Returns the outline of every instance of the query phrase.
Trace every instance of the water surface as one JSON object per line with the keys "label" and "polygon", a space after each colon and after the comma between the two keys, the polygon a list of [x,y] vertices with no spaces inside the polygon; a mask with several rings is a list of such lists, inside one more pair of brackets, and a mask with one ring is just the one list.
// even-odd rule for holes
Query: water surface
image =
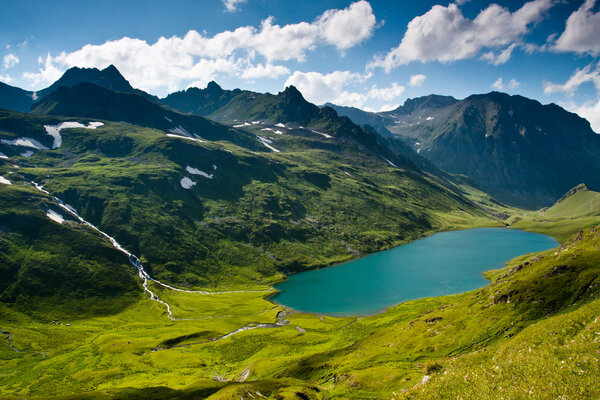
{"label": "water surface", "polygon": [[438,233],[427,238],[332,267],[290,275],[288,280],[274,286],[282,292],[275,295],[272,300],[297,310],[322,314],[343,316],[372,314],[407,300],[433,296],[439,296],[464,292],[482,287],[489,283],[482,275],[484,271],[503,267],[505,262],[519,255],[550,249],[560,244],[550,236],[511,229],[495,228],[479,228],[460,231]]}

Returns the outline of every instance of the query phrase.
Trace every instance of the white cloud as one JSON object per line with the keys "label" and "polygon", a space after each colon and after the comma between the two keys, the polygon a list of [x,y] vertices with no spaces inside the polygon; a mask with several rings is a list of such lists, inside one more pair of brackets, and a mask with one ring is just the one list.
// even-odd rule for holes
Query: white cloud
{"label": "white cloud", "polygon": [[[387,72],[396,67],[415,61],[427,62],[436,60],[445,63],[473,57],[480,53],[485,47],[495,49],[508,46],[518,41],[529,32],[531,26],[542,19],[543,15],[553,4],[552,0],[534,0],[524,4],[521,8],[512,13],[506,8],[493,3],[484,9],[473,19],[465,18],[462,12],[456,4],[452,3],[447,6],[435,5],[426,13],[411,20],[399,45],[384,56],[375,58],[368,64],[368,68],[381,67]],[[509,57],[512,50],[505,49],[505,53],[499,60]]]}
{"label": "white cloud", "polygon": [[289,74],[290,70],[286,67],[281,65],[264,64],[259,64],[247,67],[242,73],[242,78],[248,80],[256,79],[261,78],[278,78],[279,76]]}
{"label": "white cloud", "polygon": [[[133,86],[149,91],[161,89],[176,90],[190,82],[208,82],[220,74],[244,76],[247,80],[264,76],[267,70],[281,75],[286,67],[273,65],[273,61],[304,60],[307,53],[318,46],[331,45],[342,51],[360,43],[372,35],[376,22],[370,6],[366,1],[358,1],[344,9],[328,10],[311,23],[303,22],[281,26],[274,23],[273,16],[263,20],[259,28],[244,26],[231,31],[224,31],[210,37],[192,30],[183,37],[160,38],[152,45],[141,39],[125,37],[98,45],[88,44],[78,50],[68,53],[64,52],[54,56],[48,56],[38,72],[25,72],[24,76],[32,81],[32,86],[52,83],[66,69],[74,66],[104,68],[112,63],[130,80]],[[259,55],[266,60],[265,65],[252,63]]]}
{"label": "white cloud", "polygon": [[295,71],[286,81],[284,86],[294,85],[303,95],[309,101],[316,104],[321,104],[330,102],[341,105],[355,106],[357,107],[361,106],[365,95],[353,92],[350,92],[344,89],[349,85],[364,82],[369,76],[364,76],[358,73],[352,73],[348,71],[335,71],[329,74],[322,74],[318,72],[305,72]]}
{"label": "white cloud", "polygon": [[12,79],[8,74],[6,75],[0,75],[0,82],[9,83],[13,80]]}
{"label": "white cloud", "polygon": [[491,85],[492,87],[493,88],[499,90],[504,90],[505,87],[503,82],[503,78],[501,77],[500,77]]}
{"label": "white cloud", "polygon": [[571,14],[567,20],[565,30],[556,41],[553,48],[555,51],[565,52],[588,53],[594,55],[600,54],[600,12],[592,13],[596,2],[595,0],[586,0],[580,8]]}
{"label": "white cloud", "polygon": [[415,87],[423,85],[426,79],[426,76],[423,74],[417,74],[411,76],[409,82],[409,86]]}
{"label": "white cloud", "polygon": [[572,97],[579,86],[587,82],[592,82],[600,93],[600,61],[592,71],[593,64],[588,65],[582,69],[577,69],[564,84],[557,84],[545,81],[543,83],[544,93],[549,94],[560,92]]}
{"label": "white cloud", "polygon": [[509,81],[507,85],[503,82],[503,78],[499,77],[491,86],[493,88],[497,90],[502,91],[508,88],[509,89],[514,89],[519,87],[521,83],[516,79],[514,79],[514,78]]}
{"label": "white cloud", "polygon": [[13,54],[8,54],[3,57],[3,68],[6,70],[13,67],[19,63],[19,58]]}
{"label": "white cloud", "polygon": [[510,80],[508,86],[509,89],[514,89],[520,87],[521,83],[517,80],[513,78],[513,79]]}
{"label": "white cloud", "polygon": [[376,19],[372,11],[371,5],[366,1],[359,1],[352,4],[347,8],[342,10],[330,10],[326,11],[317,19],[316,24],[320,29],[321,35],[327,43],[335,46],[340,50],[352,47],[372,36],[376,23]]}
{"label": "white cloud", "polygon": [[405,92],[405,87],[393,81],[388,87],[379,87],[375,84],[368,90],[360,91],[349,89],[353,86],[364,84],[371,76],[370,74],[364,75],[347,71],[335,71],[329,74],[322,74],[318,72],[305,72],[295,71],[287,80],[284,86],[293,85],[298,88],[307,100],[316,104],[322,104],[329,102],[339,105],[367,109],[365,103],[370,100],[391,102],[401,96]]}
{"label": "white cloud", "polygon": [[394,104],[385,104],[381,106],[379,112],[380,112],[392,111],[396,109],[401,105],[398,103]]}
{"label": "white cloud", "polygon": [[246,2],[248,0],[222,0],[225,7],[226,11],[233,12],[239,10],[239,5]]}
{"label": "white cloud", "polygon": [[584,104],[579,106],[572,105],[565,107],[569,110],[576,113],[580,116],[586,119],[590,122],[592,128],[596,133],[600,133],[600,99],[596,103],[590,102]]}
{"label": "white cloud", "polygon": [[592,129],[596,132],[600,134],[600,61],[595,66],[591,63],[582,69],[576,69],[575,71],[564,84],[557,84],[549,82],[543,82],[544,93],[548,94],[557,93],[564,93],[567,97],[572,97],[582,84],[590,82],[594,84],[598,96],[597,100],[585,102],[584,104],[577,104],[572,101],[564,105],[565,108],[576,113],[590,122]]}
{"label": "white cloud", "polygon": [[518,45],[517,43],[513,43],[505,49],[497,53],[490,51],[482,54],[480,58],[481,60],[485,60],[494,65],[498,65],[505,64],[509,60],[511,56],[513,51]]}
{"label": "white cloud", "polygon": [[377,86],[373,86],[368,92],[367,97],[378,100],[391,101],[397,98],[402,95],[405,90],[404,86],[399,85],[393,81],[391,86],[386,88],[378,88]]}

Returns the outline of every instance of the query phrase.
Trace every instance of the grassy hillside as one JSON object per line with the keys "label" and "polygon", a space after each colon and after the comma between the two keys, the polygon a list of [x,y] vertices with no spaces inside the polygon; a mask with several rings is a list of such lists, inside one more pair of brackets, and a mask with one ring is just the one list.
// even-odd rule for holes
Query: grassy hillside
{"label": "grassy hillside", "polygon": [[3,306],[3,330],[12,333],[11,342],[18,352],[7,346],[0,347],[0,393],[7,398],[25,395],[33,399],[88,392],[88,397],[77,394],[76,398],[205,398],[220,399],[262,397],[287,399],[306,398],[446,398],[458,395],[462,398],[542,398],[566,396],[570,398],[595,398],[599,395],[596,378],[600,370],[597,339],[600,283],[600,228],[593,228],[573,237],[560,248],[515,259],[506,269],[489,273],[494,282],[487,287],[464,294],[406,302],[379,315],[361,318],[336,318],[295,313],[283,317],[289,324],[248,330],[223,339],[210,341],[249,323],[275,322],[282,308],[263,299],[266,293],[195,294],[169,291],[158,291],[173,307],[176,321],[167,320],[161,304],[145,299],[114,315],[82,319],[65,319],[52,323],[37,321]]}
{"label": "grassy hillside", "polygon": [[[260,135],[266,135],[261,124],[239,134],[254,141],[264,150],[260,152],[243,148],[224,140],[212,141],[168,135],[164,131],[105,121],[105,125],[95,129],[65,129],[61,131],[62,145],[59,149],[37,151],[30,157],[11,156],[0,161],[0,174],[14,180],[16,186],[28,186],[28,180],[44,184],[45,189],[72,206],[86,219],[114,237],[128,249],[139,256],[152,276],[186,287],[233,287],[272,283],[288,273],[334,264],[364,254],[398,245],[436,231],[499,223],[468,201],[416,171],[393,167],[375,154],[357,153],[345,144],[312,132],[286,129],[286,134],[269,134],[280,152],[272,151],[257,140]],[[5,112],[0,120],[0,137],[28,137],[50,144],[52,139],[42,125],[59,121],[56,117],[34,116]],[[181,185],[184,178],[193,183],[188,189]],[[75,119],[87,125],[89,120]]]}
{"label": "grassy hillside", "polygon": [[562,243],[570,236],[577,232],[581,229],[595,226],[600,224],[600,193],[590,190],[583,184],[572,189],[555,204],[551,207],[542,209],[536,212],[515,212],[515,215],[507,220],[507,223],[514,228],[545,233],[555,237]]}

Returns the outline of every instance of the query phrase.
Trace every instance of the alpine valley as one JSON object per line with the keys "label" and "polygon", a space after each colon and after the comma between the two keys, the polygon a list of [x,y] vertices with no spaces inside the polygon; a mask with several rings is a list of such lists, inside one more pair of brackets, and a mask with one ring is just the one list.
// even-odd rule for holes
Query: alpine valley
{"label": "alpine valley", "polygon": [[[293,85],[276,94],[223,89],[216,83],[172,93],[162,99],[135,88],[112,65],[104,69],[71,68],[54,84],[36,93],[0,84],[0,373],[1,399],[310,399],[348,398],[599,399],[600,352],[600,138],[585,119],[558,106],[497,92],[473,95],[461,100],[435,95],[411,99],[392,111],[376,113],[330,104],[314,106]],[[486,286],[464,293],[404,301],[375,315],[337,316],[297,311],[273,300],[274,285],[290,275],[342,263],[442,232],[481,228],[512,228],[553,236],[560,247],[519,256],[502,267],[485,272]]]}

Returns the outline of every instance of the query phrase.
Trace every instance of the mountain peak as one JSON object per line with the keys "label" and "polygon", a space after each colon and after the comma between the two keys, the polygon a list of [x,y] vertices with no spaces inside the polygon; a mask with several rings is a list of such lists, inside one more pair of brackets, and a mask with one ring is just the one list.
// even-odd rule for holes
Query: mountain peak
{"label": "mountain peak", "polygon": [[287,87],[286,87],[284,91],[278,93],[278,96],[282,97],[286,97],[291,99],[304,100],[305,100],[303,96],[299,90],[295,87],[295,86],[291,85]]}
{"label": "mountain peak", "polygon": [[215,81],[211,81],[207,84],[206,89],[207,91],[215,93],[219,93],[223,91],[223,90],[220,85],[218,85]]}

